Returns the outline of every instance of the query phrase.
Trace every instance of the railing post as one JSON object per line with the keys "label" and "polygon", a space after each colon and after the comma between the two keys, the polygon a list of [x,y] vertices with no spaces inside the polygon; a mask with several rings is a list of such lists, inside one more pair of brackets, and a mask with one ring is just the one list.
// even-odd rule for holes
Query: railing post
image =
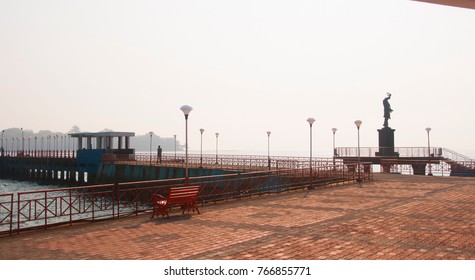
{"label": "railing post", "polygon": [[20,200],[21,194],[19,193],[17,193],[17,234],[19,234],[20,230]]}
{"label": "railing post", "polygon": [[92,188],[92,193],[91,191],[92,196],[91,200],[92,206],[92,219],[93,223],[95,219],[95,214],[94,210],[95,206],[95,194],[94,190],[96,189]]}
{"label": "railing post", "polygon": [[121,217],[120,216],[120,199],[121,197],[120,186],[117,182],[117,184],[115,184],[115,189],[114,193],[117,193],[117,200],[116,198],[117,204],[117,218]]}
{"label": "railing post", "polygon": [[70,220],[70,227],[72,224],[72,191],[70,188],[69,193],[69,209],[70,211],[69,210]]}
{"label": "railing post", "polygon": [[111,197],[112,201],[112,216],[114,220],[115,217],[115,205],[116,187],[117,183],[114,183],[111,188],[112,193]]}
{"label": "railing post", "polygon": [[10,208],[9,206],[10,211],[9,215],[10,219],[9,226],[9,236],[13,235],[12,234],[13,224],[13,213],[14,205],[13,194],[14,196],[13,192],[10,196]]}
{"label": "railing post", "polygon": [[[138,205],[139,201],[138,196],[138,188],[139,187],[135,186],[135,204],[136,208],[135,206],[136,210],[135,208],[136,215],[138,215]],[[185,181],[186,183],[184,184],[188,184],[187,179],[184,179],[187,181]]]}
{"label": "railing post", "polygon": [[44,204],[45,220],[45,231],[47,228],[47,212],[48,208],[47,203],[47,193],[45,190],[44,195]]}

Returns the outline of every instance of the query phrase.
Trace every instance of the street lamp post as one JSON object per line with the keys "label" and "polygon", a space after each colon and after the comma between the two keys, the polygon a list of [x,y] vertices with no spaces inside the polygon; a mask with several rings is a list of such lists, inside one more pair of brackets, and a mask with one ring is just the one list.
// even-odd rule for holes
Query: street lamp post
{"label": "street lamp post", "polygon": [[21,148],[22,156],[24,156],[24,132],[22,127],[21,129],[22,140],[21,143]]}
{"label": "street lamp post", "polygon": [[63,147],[64,149],[63,142],[63,135],[60,135],[58,139],[59,143],[58,145],[59,149],[59,157],[62,157],[63,155]]}
{"label": "street lamp post", "polygon": [[53,144],[54,142],[53,148],[54,146],[53,151],[54,149],[53,153],[55,158],[57,155],[57,141],[58,135],[54,135],[53,138]]}
{"label": "street lamp post", "polygon": [[333,164],[335,167],[335,158],[337,155],[336,149],[335,146],[335,136],[337,129],[338,128],[332,128],[333,136]]}
{"label": "street lamp post", "polygon": [[357,128],[358,136],[358,146],[357,150],[358,162],[357,168],[358,166],[358,182],[362,183],[361,182],[361,170],[360,166],[361,162],[360,153],[360,127],[362,123],[362,121],[361,120],[357,120],[354,122]]}
{"label": "street lamp post", "polygon": [[1,146],[0,151],[1,151],[1,155],[3,158],[4,154],[4,134],[5,130],[2,130]]}
{"label": "street lamp post", "polygon": [[188,185],[189,178],[188,169],[188,117],[193,108],[192,107],[187,105],[183,105],[180,109],[183,111],[185,118],[185,184]]}
{"label": "street lamp post", "polygon": [[268,168],[270,171],[271,167],[270,151],[270,139],[271,131],[267,131],[268,141]]}
{"label": "street lamp post", "polygon": [[432,171],[431,165],[431,161],[430,144],[430,138],[429,134],[431,130],[430,126],[429,128],[428,126],[425,130],[427,131],[428,145],[428,149],[429,165],[429,171],[428,176],[433,176]]}
{"label": "street lamp post", "polygon": [[35,149],[34,153],[34,157],[37,157],[37,138],[39,137],[35,136],[34,139],[35,140],[34,145],[34,151]]}
{"label": "street lamp post", "polygon": [[149,133],[150,137],[149,146],[149,152],[151,153],[149,153],[150,167],[152,164],[152,141],[153,133],[151,130]]}
{"label": "street lamp post", "polygon": [[216,139],[216,163],[214,164],[218,164],[218,139],[219,133],[215,133]]}
{"label": "street lamp post", "polygon": [[47,157],[51,157],[51,137],[53,136],[49,135],[47,137]]}
{"label": "street lamp post", "polygon": [[200,168],[203,168],[202,164],[203,162],[202,151],[203,135],[204,130],[202,127],[200,130],[201,137],[200,142]]}
{"label": "street lamp post", "polygon": [[315,120],[314,118],[308,118],[307,121],[309,123],[310,127],[310,159],[309,163],[310,167],[310,189],[313,189],[313,183],[312,185],[313,180],[313,176],[312,159],[312,127]]}
{"label": "street lamp post", "polygon": [[176,147],[177,139],[176,141],[177,135],[173,135],[174,137],[174,148],[175,149],[174,152],[175,150],[174,154],[175,152],[174,156],[176,162],[176,151],[177,151]]}

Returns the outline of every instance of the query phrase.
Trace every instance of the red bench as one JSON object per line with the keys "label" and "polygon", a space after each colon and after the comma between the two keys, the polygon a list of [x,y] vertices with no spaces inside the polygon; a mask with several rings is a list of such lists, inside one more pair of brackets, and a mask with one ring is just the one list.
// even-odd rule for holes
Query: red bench
{"label": "red bench", "polygon": [[200,190],[200,186],[187,186],[181,187],[170,188],[167,197],[165,197],[159,194],[152,194],[153,212],[151,219],[156,215],[169,218],[168,211],[174,206],[180,206],[184,212],[181,213],[185,214],[185,210],[189,212],[191,210],[195,213],[195,209],[200,215],[198,208],[198,195]]}

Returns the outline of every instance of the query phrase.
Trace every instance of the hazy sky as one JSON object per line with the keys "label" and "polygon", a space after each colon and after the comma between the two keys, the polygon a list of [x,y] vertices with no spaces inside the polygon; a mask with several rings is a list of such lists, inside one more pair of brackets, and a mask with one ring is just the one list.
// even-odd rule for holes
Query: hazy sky
{"label": "hazy sky", "polygon": [[165,138],[177,133],[179,141],[184,141],[185,127],[183,114],[179,109],[184,103],[194,108],[189,117],[190,149],[199,149],[200,137],[199,129],[204,127],[203,148],[213,150],[215,146],[215,132],[219,132],[219,149],[267,151],[267,131],[271,131],[270,143],[272,152],[282,151],[309,150],[309,126],[305,119],[312,117],[316,119],[313,130],[314,152],[321,153],[332,149],[332,127],[337,127],[336,146],[357,146],[357,131],[353,121],[361,118],[361,146],[378,146],[378,130],[383,124],[383,100],[388,92],[392,92],[391,105],[394,110],[389,123],[395,130],[396,146],[427,146],[426,126],[432,127],[431,144],[456,150],[474,149],[475,129],[475,10],[466,9],[402,0],[317,1],[242,0],[236,1],[211,0],[151,1],[48,1],[0,0],[0,128],[21,127],[27,129],[66,132],[75,124],[83,131],[99,131],[105,128],[142,134],[152,131]]}

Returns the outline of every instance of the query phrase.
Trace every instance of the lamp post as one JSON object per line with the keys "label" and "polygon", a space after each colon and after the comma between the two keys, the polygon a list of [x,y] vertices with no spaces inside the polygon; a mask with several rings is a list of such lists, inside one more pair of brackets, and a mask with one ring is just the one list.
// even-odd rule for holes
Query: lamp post
{"label": "lamp post", "polygon": [[21,129],[21,133],[22,137],[21,144],[21,148],[22,156],[24,156],[24,132],[22,127]]}
{"label": "lamp post", "polygon": [[57,141],[58,135],[54,135],[53,138],[53,154],[55,158],[57,154]]}
{"label": "lamp post", "polygon": [[361,120],[357,120],[354,122],[357,128],[358,136],[358,146],[357,150],[358,162],[357,168],[358,166],[358,182],[362,183],[361,182],[361,178],[360,157],[360,127],[362,123],[362,121]]}
{"label": "lamp post", "polygon": [[149,149],[149,153],[150,167],[152,164],[152,141],[153,133],[151,130],[149,133],[150,137],[149,146],[150,144]]}
{"label": "lamp post", "polygon": [[270,171],[271,167],[270,152],[270,139],[271,131],[267,131],[268,141],[268,168]]}
{"label": "lamp post", "polygon": [[200,142],[200,168],[204,167],[202,165],[203,161],[202,152],[203,134],[204,130],[202,127],[200,130],[201,137]]}
{"label": "lamp post", "polygon": [[176,160],[176,143],[177,143],[176,139],[177,135],[173,135],[174,137],[174,145],[175,153],[174,158],[175,156],[175,162]]}
{"label": "lamp post", "polygon": [[433,176],[431,166],[431,161],[430,144],[430,136],[429,136],[431,129],[432,128],[428,127],[425,130],[427,131],[428,145],[428,149],[429,165],[429,171],[428,176]]}
{"label": "lamp post", "polygon": [[63,155],[63,147],[64,149],[63,142],[63,135],[59,135],[58,137],[60,138],[58,138],[59,144],[58,143],[59,151],[59,157],[62,157]]}
{"label": "lamp post", "polygon": [[336,149],[335,146],[335,136],[337,129],[338,128],[332,128],[333,136],[333,164],[335,167],[335,158],[337,155]]}
{"label": "lamp post", "polygon": [[2,130],[1,146],[0,151],[1,151],[1,155],[3,158],[4,154],[4,134],[5,130]]}
{"label": "lamp post", "polygon": [[214,164],[218,164],[218,139],[219,133],[215,133],[216,139],[216,163]]}
{"label": "lamp post", "polygon": [[313,183],[312,185],[313,180],[313,176],[312,161],[312,127],[315,120],[314,118],[308,118],[307,121],[309,123],[310,127],[310,162],[309,160],[310,166],[310,189],[313,189]]}
{"label": "lamp post", "polygon": [[42,157],[46,156],[43,154],[45,154],[44,141],[45,136],[42,136],[41,139],[41,147],[40,156]]}
{"label": "lamp post", "polygon": [[183,111],[185,118],[185,184],[188,185],[189,178],[188,175],[188,117],[193,108],[192,107],[187,105],[183,105],[180,109]]}
{"label": "lamp post", "polygon": [[53,136],[49,135],[47,137],[47,157],[51,157],[51,137]]}

